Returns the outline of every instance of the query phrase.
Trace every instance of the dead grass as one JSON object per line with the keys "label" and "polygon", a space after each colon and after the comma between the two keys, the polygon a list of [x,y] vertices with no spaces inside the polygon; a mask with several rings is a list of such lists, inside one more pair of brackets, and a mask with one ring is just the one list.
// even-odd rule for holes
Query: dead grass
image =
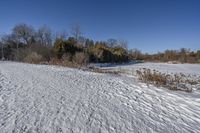
{"label": "dead grass", "polygon": [[30,53],[27,57],[26,55],[26,58],[23,60],[28,63],[39,64],[41,61],[42,63],[43,58],[42,60],[42,56],[35,52]]}
{"label": "dead grass", "polygon": [[93,72],[100,73],[110,74],[119,75],[121,73],[118,71],[106,69],[94,68],[90,68],[89,70]]}
{"label": "dead grass", "polygon": [[143,68],[136,71],[136,72],[138,76],[141,81],[148,84],[152,84],[158,87],[163,87],[167,88],[171,90],[176,90],[188,92],[192,92],[192,88],[188,86],[199,84],[200,83],[199,80],[195,80],[190,78],[182,73],[178,74],[168,74],[159,72],[159,71]]}

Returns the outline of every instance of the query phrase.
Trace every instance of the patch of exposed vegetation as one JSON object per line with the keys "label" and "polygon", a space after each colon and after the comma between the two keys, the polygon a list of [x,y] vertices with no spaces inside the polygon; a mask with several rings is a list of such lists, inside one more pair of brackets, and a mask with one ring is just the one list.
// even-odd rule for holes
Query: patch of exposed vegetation
{"label": "patch of exposed vegetation", "polygon": [[172,74],[162,73],[158,71],[144,68],[136,71],[136,72],[138,76],[141,81],[148,84],[152,84],[158,87],[163,87],[167,88],[171,90],[180,91],[191,92],[193,91],[192,87],[195,85],[200,84],[200,80],[198,79],[193,79],[189,76],[191,75],[186,75],[182,73],[176,74]]}
{"label": "patch of exposed vegetation", "polygon": [[116,70],[104,69],[102,69],[93,67],[88,69],[90,70],[88,71],[96,72],[97,73],[110,74],[118,75],[122,72]]}

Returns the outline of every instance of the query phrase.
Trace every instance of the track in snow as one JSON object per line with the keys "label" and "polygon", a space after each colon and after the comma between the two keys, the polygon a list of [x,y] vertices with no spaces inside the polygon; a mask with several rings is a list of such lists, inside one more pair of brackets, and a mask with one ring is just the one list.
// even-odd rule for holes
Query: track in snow
{"label": "track in snow", "polygon": [[193,132],[195,133],[200,132],[200,96],[197,92],[189,94],[184,92],[173,92],[168,90],[155,88],[152,86],[147,87],[145,84],[138,83],[134,78],[124,76],[120,76],[97,74],[74,69],[52,66],[36,65],[8,62],[0,62],[0,132],[41,132],[39,133],[48,132],[105,132],[162,132]]}

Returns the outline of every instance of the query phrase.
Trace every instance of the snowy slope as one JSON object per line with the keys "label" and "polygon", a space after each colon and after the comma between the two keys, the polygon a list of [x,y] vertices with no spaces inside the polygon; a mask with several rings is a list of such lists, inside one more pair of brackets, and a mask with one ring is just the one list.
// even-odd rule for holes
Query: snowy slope
{"label": "snowy slope", "polygon": [[155,88],[152,86],[147,87],[145,84],[138,83],[133,77],[119,76],[100,74],[73,69],[54,66],[36,65],[8,62],[0,62],[0,133],[13,132],[37,132],[41,133],[46,132],[50,133],[63,132],[116,132],[120,133],[127,132],[138,132],[142,133],[149,132],[171,133],[176,132],[192,132],[196,133],[200,132],[200,94],[197,92],[193,93],[175,92],[163,89]]}

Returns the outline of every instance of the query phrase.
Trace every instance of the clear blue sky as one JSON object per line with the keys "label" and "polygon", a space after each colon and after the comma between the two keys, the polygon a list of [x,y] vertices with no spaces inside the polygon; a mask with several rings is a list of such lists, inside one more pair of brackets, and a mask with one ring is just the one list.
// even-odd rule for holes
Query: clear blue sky
{"label": "clear blue sky", "polygon": [[84,35],[95,40],[106,40],[110,38],[122,39],[127,40],[129,44],[129,48],[137,48],[145,52],[153,52],[162,51],[166,49],[178,49],[182,47],[190,48],[194,50],[200,49],[200,0],[0,0],[0,33],[9,33],[13,26],[19,23],[26,23],[32,25],[36,28],[45,24],[51,27],[55,31],[66,30],[68,31],[73,24],[77,24],[81,25]]}

